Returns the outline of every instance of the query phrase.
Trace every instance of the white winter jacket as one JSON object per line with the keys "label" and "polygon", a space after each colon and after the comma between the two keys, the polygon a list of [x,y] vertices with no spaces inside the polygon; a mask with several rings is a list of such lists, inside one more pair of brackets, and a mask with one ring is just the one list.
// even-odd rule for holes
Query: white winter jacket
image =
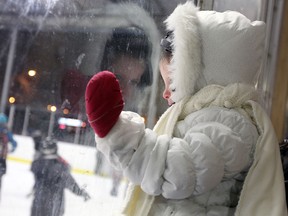
{"label": "white winter jacket", "polygon": [[260,106],[256,103],[258,96],[253,88],[254,80],[259,74],[263,53],[265,33],[265,24],[260,21],[250,21],[240,13],[229,11],[221,13],[213,11],[200,11],[190,1],[178,6],[165,22],[168,31],[173,31],[173,39],[172,44],[173,54],[170,66],[171,92],[171,99],[176,103],[162,115],[153,130],[145,129],[145,125],[141,117],[135,113],[129,112],[122,112],[118,121],[105,138],[96,137],[97,147],[115,167],[123,171],[125,175],[132,183],[127,192],[127,197],[123,214],[130,216],[187,216],[196,215],[223,216],[227,215],[246,216],[286,216],[284,186],[278,147],[273,128],[268,117]]}
{"label": "white winter jacket", "polygon": [[[244,180],[248,170],[253,161],[254,150],[259,134],[255,125],[243,106],[246,102],[257,98],[255,91],[245,85],[235,84],[225,88],[213,85],[205,87],[188,100],[176,104],[163,115],[156,126],[158,134],[150,129],[146,129],[141,117],[131,112],[122,112],[118,121],[109,134],[104,138],[95,137],[98,148],[114,166],[123,171],[126,177],[135,185],[140,185],[142,190],[150,196],[151,203],[147,205],[148,213],[133,213],[129,215],[144,215],[234,215]],[[139,205],[146,205],[142,201]]]}

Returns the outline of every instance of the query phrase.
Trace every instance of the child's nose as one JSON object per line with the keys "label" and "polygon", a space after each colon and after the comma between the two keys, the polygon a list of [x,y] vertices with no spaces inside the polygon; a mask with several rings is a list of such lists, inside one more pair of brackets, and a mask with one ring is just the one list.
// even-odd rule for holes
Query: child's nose
{"label": "child's nose", "polygon": [[166,88],[165,89],[163,92],[163,98],[167,100],[170,98],[171,94],[171,93],[170,89]]}

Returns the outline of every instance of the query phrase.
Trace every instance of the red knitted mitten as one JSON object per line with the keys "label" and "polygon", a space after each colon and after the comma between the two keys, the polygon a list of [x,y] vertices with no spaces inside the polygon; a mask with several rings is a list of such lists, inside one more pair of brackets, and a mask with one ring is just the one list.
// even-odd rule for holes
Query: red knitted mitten
{"label": "red knitted mitten", "polygon": [[86,111],[90,125],[94,130],[97,135],[102,138],[106,136],[112,128],[117,121],[122,110],[123,110],[124,104],[122,93],[120,89],[119,83],[115,76],[112,72],[107,71],[103,71],[98,73],[92,77],[87,85],[86,90],[85,97],[86,107]]}

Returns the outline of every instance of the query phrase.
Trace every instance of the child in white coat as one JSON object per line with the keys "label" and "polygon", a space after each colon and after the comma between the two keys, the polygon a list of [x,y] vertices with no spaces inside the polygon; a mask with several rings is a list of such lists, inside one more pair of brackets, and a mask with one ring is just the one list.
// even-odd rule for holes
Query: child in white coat
{"label": "child in white coat", "polygon": [[207,215],[288,215],[285,204],[284,185],[278,143],[269,119],[258,102],[259,95],[253,86],[254,77],[258,75],[262,59],[265,33],[265,23],[258,21],[252,22],[238,12],[200,11],[190,2],[178,6],[165,22],[168,33],[162,41],[163,55],[160,64],[160,72],[165,84],[163,96],[171,107],[161,117],[152,131],[146,128],[140,116],[136,113],[123,111],[123,101],[119,85],[114,75],[107,71],[95,74],[86,87],[86,110],[90,123],[96,134],[97,147],[115,167],[122,171],[131,183],[126,199],[123,215],[140,216],[172,215],[176,216]]}

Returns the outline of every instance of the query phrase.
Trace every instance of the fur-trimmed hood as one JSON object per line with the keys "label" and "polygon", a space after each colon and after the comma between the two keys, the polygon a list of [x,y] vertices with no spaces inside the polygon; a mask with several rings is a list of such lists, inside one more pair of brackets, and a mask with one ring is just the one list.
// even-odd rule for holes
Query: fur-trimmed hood
{"label": "fur-trimmed hood", "polygon": [[257,80],[260,73],[262,59],[264,51],[265,31],[265,23],[261,21],[251,21],[243,15],[234,11],[227,11],[222,13],[213,11],[200,11],[193,3],[188,1],[184,4],[178,5],[174,11],[165,21],[167,31],[173,31],[172,42],[173,55],[170,67],[171,75],[171,83],[170,87],[172,91],[171,99],[176,102],[187,96],[193,95],[197,91],[207,85],[214,84],[225,86],[232,83],[244,83],[254,85]]}

